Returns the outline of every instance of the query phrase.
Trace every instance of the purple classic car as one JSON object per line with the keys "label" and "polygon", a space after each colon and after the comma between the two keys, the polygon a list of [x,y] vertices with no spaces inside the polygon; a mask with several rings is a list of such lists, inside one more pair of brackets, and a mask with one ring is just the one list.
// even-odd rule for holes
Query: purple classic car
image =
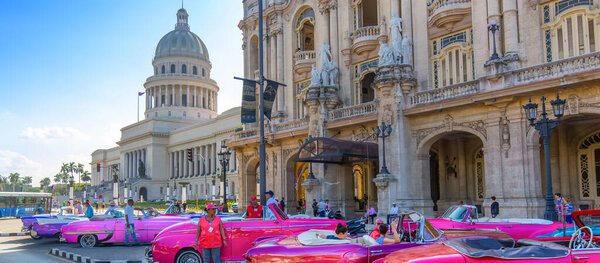
{"label": "purple classic car", "polygon": [[78,214],[73,214],[74,208],[70,206],[60,208],[59,212],[55,215],[49,214],[44,214],[27,217],[22,217],[21,220],[23,225],[21,231],[24,232],[28,232],[33,239],[40,239],[44,237],[56,237],[60,238],[61,227],[69,223],[79,221],[86,221],[89,219]]}

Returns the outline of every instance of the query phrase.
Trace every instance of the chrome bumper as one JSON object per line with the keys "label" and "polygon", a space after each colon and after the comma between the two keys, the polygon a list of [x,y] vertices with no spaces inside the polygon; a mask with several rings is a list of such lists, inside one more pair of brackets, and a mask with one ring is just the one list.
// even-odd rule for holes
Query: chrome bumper
{"label": "chrome bumper", "polygon": [[66,238],[61,237],[60,239],[59,237],[59,242],[67,242],[66,239]]}
{"label": "chrome bumper", "polygon": [[22,232],[29,232],[30,230],[30,226],[22,226],[21,231]]}
{"label": "chrome bumper", "polygon": [[153,262],[152,252],[151,248],[147,247],[145,249],[145,259],[149,261],[149,262]]}

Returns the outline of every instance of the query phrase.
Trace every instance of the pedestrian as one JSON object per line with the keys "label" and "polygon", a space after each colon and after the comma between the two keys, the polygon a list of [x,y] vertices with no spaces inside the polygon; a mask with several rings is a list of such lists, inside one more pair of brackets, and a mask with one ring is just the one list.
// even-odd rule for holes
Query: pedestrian
{"label": "pedestrian", "polygon": [[497,197],[493,196],[491,198],[492,201],[491,206],[491,214],[492,218],[496,218],[498,216],[499,212],[499,204],[496,200],[496,198]]}
{"label": "pedestrian", "polygon": [[329,205],[329,201],[327,198],[325,201],[325,210],[327,214],[329,211],[331,211],[330,204]]}
{"label": "pedestrian", "polygon": [[175,205],[176,211],[175,209],[176,213],[177,214],[181,213],[181,203],[178,199],[178,201],[176,201]]}
{"label": "pedestrian", "polygon": [[220,263],[220,253],[221,247],[227,246],[225,232],[220,217],[216,216],[216,207],[212,204],[207,205],[207,215],[199,219],[196,235],[196,246],[201,248],[203,262],[210,262],[212,258],[212,263]]}
{"label": "pedestrian", "polygon": [[133,199],[129,199],[127,202],[127,206],[125,208],[125,221],[126,225],[125,236],[125,242],[127,246],[131,246],[129,239],[129,235],[131,235],[133,240],[135,243],[135,245],[139,245],[140,243],[137,238],[135,231],[134,222],[135,218],[134,211],[134,203]]}
{"label": "pedestrian", "polygon": [[87,200],[85,204],[86,208],[85,214],[84,216],[88,218],[92,218],[94,215],[94,210],[91,206],[90,202],[88,201]]}
{"label": "pedestrian", "polygon": [[251,199],[251,204],[247,206],[247,209],[246,218],[263,218],[263,207],[259,204],[256,196],[252,196]]}
{"label": "pedestrian", "polygon": [[82,203],[78,201],[74,201],[75,205],[76,203],[77,214],[82,214],[84,213],[83,208],[81,204]]}
{"label": "pedestrian", "polygon": [[317,203],[319,217],[325,217],[325,209],[326,205],[323,201],[323,199],[320,199],[318,205]]}
{"label": "pedestrian", "polygon": [[393,239],[387,237],[387,233],[389,230],[389,225],[385,224],[380,225],[379,228],[380,232],[380,236],[375,240],[377,243],[381,245],[386,244],[400,243],[401,242],[397,229],[398,222],[393,222],[392,225],[392,230],[394,237]]}
{"label": "pedestrian", "polygon": [[316,200],[317,199],[313,199],[312,207],[313,211],[313,216],[316,217],[318,216],[318,204]]}
{"label": "pedestrian", "polygon": [[272,211],[269,207],[272,205],[273,205],[277,206],[278,204],[276,200],[274,198],[274,192],[271,190],[267,191],[265,193],[267,200],[266,204],[267,206],[266,213],[265,215],[267,219],[274,219],[275,217],[275,216]]}
{"label": "pedestrian", "polygon": [[329,235],[317,234],[317,236],[324,239],[341,240],[346,240],[348,236],[348,231],[347,227],[340,223],[338,223],[335,230],[335,235]]}
{"label": "pedestrian", "polygon": [[390,220],[392,217],[396,218],[398,217],[399,209],[396,203],[393,203],[391,208],[390,208],[389,212],[387,216],[387,222],[388,226],[390,224]]}
{"label": "pedestrian", "polygon": [[377,219],[375,225],[374,229],[373,230],[370,235],[373,239],[377,239],[380,235],[379,226],[383,224],[383,221],[381,219]]}
{"label": "pedestrian", "polygon": [[110,203],[110,207],[108,208],[104,214],[105,215],[111,215],[115,216],[115,211],[117,207],[116,206],[114,201],[111,201]]}
{"label": "pedestrian", "polygon": [[377,213],[375,209],[374,210],[373,206],[370,206],[368,210],[367,211],[366,216],[371,219],[371,223],[374,223],[374,218],[377,217]]}
{"label": "pedestrian", "polygon": [[185,202],[182,204],[183,212],[186,213],[187,207],[187,205],[188,207],[187,202]]}
{"label": "pedestrian", "polygon": [[281,210],[284,212],[285,212],[285,206],[286,206],[285,204],[284,197],[282,197],[280,203],[279,202]]}
{"label": "pedestrian", "polygon": [[571,224],[572,224],[572,217],[571,215],[573,211],[573,206],[569,198],[563,198],[564,202],[564,208],[563,213],[565,222]]}
{"label": "pedestrian", "polygon": [[365,195],[363,201],[363,209],[367,209],[368,202],[368,198],[367,195]]}
{"label": "pedestrian", "polygon": [[563,201],[561,193],[555,193],[554,195],[556,202],[556,210],[560,218],[564,219],[563,213],[564,209],[564,201]]}

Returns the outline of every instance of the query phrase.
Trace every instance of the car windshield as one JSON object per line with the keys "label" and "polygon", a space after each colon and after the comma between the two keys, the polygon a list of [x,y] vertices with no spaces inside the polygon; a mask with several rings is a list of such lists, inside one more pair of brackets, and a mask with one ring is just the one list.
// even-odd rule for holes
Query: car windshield
{"label": "car windshield", "polygon": [[458,222],[462,222],[469,212],[469,209],[465,207],[457,206],[452,206],[443,214],[442,218],[447,219]]}
{"label": "car windshield", "polygon": [[437,239],[442,236],[442,232],[437,229],[431,225],[429,221],[423,216],[418,213],[414,212],[410,212],[401,214],[400,218],[399,229],[400,234],[405,238],[408,238],[412,242],[421,241],[432,241]]}

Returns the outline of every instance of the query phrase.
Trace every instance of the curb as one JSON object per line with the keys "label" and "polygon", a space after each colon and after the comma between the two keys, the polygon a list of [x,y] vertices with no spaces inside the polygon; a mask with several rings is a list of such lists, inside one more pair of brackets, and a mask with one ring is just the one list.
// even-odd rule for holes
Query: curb
{"label": "curb", "polygon": [[58,249],[56,248],[52,248],[49,253],[50,254],[57,257],[63,258],[70,261],[78,263],[149,263],[152,261],[144,260],[107,260],[93,259],[89,257],[85,257],[79,254],[77,254],[63,250]]}
{"label": "curb", "polygon": [[28,233],[23,232],[19,233],[0,233],[0,237],[6,237],[21,236],[25,236],[30,234]]}

